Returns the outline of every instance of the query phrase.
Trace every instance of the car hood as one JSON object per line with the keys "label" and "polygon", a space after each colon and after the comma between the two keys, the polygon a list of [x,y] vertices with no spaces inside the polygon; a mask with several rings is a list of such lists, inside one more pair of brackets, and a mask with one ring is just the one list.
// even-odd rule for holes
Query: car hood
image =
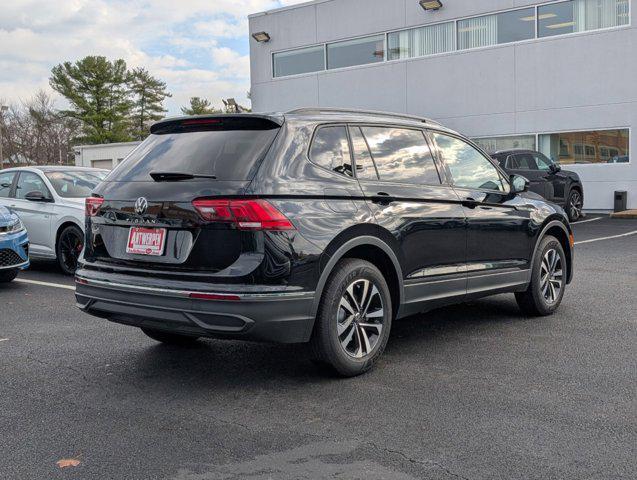
{"label": "car hood", "polygon": [[3,226],[13,222],[17,216],[8,210],[6,207],[0,206],[0,226]]}

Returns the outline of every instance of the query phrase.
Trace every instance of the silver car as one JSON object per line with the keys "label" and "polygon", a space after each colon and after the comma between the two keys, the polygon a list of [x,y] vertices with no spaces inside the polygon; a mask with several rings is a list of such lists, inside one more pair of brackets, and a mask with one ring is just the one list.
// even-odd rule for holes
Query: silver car
{"label": "silver car", "polygon": [[56,259],[64,273],[73,274],[77,266],[77,260],[83,248],[84,242],[84,221],[85,209],[84,200],[107,175],[108,170],[80,167],[58,166],[40,166],[36,167],[23,167],[0,170],[0,204],[8,208],[19,216],[27,229],[30,242],[30,258],[35,259]]}

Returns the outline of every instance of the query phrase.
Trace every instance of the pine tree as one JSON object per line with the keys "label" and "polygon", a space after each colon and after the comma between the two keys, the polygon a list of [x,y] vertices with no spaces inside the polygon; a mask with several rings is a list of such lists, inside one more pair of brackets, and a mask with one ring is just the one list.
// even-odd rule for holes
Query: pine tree
{"label": "pine tree", "polygon": [[163,107],[163,101],[172,95],[166,91],[166,83],[153,77],[145,68],[138,68],[130,71],[129,84],[130,93],[133,97],[133,105],[131,117],[131,134],[134,139],[138,140],[142,140],[149,134],[149,124],[163,118],[166,111]]}
{"label": "pine tree", "polygon": [[190,100],[190,107],[182,107],[181,110],[185,115],[199,115],[219,113],[222,111],[216,109],[212,106],[210,101],[204,98],[196,97],[192,97]]}
{"label": "pine tree", "polygon": [[124,60],[119,59],[112,62],[101,56],[88,56],[74,63],[65,62],[53,68],[50,83],[51,87],[67,99],[71,108],[63,112],[66,116],[80,120],[83,133],[82,141],[88,143],[110,143],[130,140],[129,116],[133,105],[130,99],[128,89],[129,74]]}

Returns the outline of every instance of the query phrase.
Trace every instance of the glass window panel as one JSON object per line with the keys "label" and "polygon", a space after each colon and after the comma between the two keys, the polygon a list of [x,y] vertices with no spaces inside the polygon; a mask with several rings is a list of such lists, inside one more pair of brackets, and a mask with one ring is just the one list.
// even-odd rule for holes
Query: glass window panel
{"label": "glass window panel", "polygon": [[15,172],[6,172],[4,173],[0,173],[0,198],[6,198],[9,196],[12,184],[15,176]]}
{"label": "glass window panel", "polygon": [[554,4],[539,6],[538,11],[538,37],[545,37],[589,30],[619,26],[628,24],[629,18],[629,0],[574,0]]}
{"label": "glass window panel", "polygon": [[486,157],[471,145],[457,138],[437,133],[433,133],[434,138],[453,177],[454,184],[460,187],[488,190],[506,191],[497,169]]}
{"label": "glass window panel", "polygon": [[446,23],[411,29],[398,32],[393,32],[388,34],[388,60],[394,60],[423,56],[452,51],[454,47],[454,22]]}
{"label": "glass window panel", "polygon": [[378,180],[378,176],[370,153],[365,139],[361,132],[359,127],[350,128],[350,134],[356,167],[356,175],[358,179]]}
{"label": "glass window panel", "polygon": [[466,49],[506,43],[535,38],[535,8],[522,9],[458,21],[458,41],[459,49]]}
{"label": "glass window panel", "polygon": [[319,129],[314,138],[310,152],[310,158],[314,163],[331,171],[351,177],[353,177],[349,144],[345,127],[341,126],[335,126],[333,127],[323,127]]}
{"label": "glass window panel", "polygon": [[46,198],[51,198],[50,193],[43,180],[37,174],[30,172],[21,172],[16,186],[16,198],[21,199],[25,199],[26,195],[31,192],[39,192]]}
{"label": "glass window panel", "polygon": [[362,131],[366,139],[381,180],[386,181],[416,184],[440,184],[440,179],[428,144],[422,131],[415,130],[381,127],[362,127]]}
{"label": "glass window panel", "polygon": [[324,47],[321,45],[292,51],[274,53],[273,57],[274,71],[274,76],[277,77],[320,71],[325,69],[324,60]]}
{"label": "glass window panel", "polygon": [[536,150],[535,139],[535,135],[521,135],[519,136],[495,137],[474,138],[475,143],[488,153],[494,153],[501,150],[520,149]]}
{"label": "glass window panel", "polygon": [[553,161],[563,164],[624,163],[629,163],[629,133],[627,129],[609,130],[544,134],[539,136],[539,150]]}
{"label": "glass window panel", "polygon": [[384,61],[384,39],[384,35],[373,36],[329,44],[327,46],[327,57],[328,69],[340,68],[345,67],[380,62]]}

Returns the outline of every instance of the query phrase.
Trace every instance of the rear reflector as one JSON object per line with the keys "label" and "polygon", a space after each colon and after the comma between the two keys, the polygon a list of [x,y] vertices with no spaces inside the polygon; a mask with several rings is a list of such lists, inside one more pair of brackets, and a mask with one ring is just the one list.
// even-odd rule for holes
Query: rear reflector
{"label": "rear reflector", "polygon": [[100,197],[89,197],[85,199],[85,211],[86,215],[91,217],[96,216],[100,208],[104,201],[104,199]]}
{"label": "rear reflector", "polygon": [[209,293],[191,292],[193,293],[189,293],[189,297],[195,299],[207,300],[230,301],[240,301],[240,297],[236,295],[215,294]]}
{"label": "rear reflector", "polygon": [[219,222],[232,223],[242,230],[273,230],[277,231],[294,230],[293,224],[280,212],[270,203],[261,199],[244,200],[224,199],[198,199],[191,202],[204,220],[212,222]]}

